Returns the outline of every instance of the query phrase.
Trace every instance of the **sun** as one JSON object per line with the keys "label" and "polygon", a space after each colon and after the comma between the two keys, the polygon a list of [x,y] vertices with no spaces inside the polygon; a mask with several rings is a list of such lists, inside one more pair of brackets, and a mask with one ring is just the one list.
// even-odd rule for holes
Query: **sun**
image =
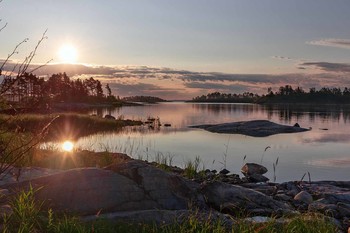
{"label": "sun", "polygon": [[77,53],[77,49],[71,44],[65,44],[61,46],[58,53],[61,61],[67,63],[76,63],[78,55]]}
{"label": "sun", "polygon": [[62,145],[62,150],[67,152],[71,152],[73,150],[74,146],[74,144],[70,141],[65,141]]}

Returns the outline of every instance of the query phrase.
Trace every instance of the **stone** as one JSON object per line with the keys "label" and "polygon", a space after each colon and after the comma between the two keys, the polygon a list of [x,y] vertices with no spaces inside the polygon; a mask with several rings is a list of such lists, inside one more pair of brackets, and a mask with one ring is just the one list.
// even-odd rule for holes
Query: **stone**
{"label": "stone", "polygon": [[108,114],[104,116],[105,119],[109,119],[113,120],[117,119],[113,116]]}
{"label": "stone", "polygon": [[265,174],[268,170],[267,168],[259,164],[253,163],[247,163],[241,168],[241,172],[246,176],[250,176],[254,174],[261,174],[261,175]]}
{"label": "stone", "polygon": [[224,168],[225,169],[222,169],[219,173],[219,174],[228,175],[226,174],[230,173],[230,171]]}
{"label": "stone", "polygon": [[182,222],[187,220],[191,217],[195,216],[198,221],[205,223],[209,221],[220,221],[221,224],[229,229],[231,229],[235,221],[230,217],[213,210],[207,211],[180,210],[161,210],[155,209],[153,210],[125,211],[119,212],[115,212],[106,214],[102,214],[98,216],[94,215],[86,216],[81,219],[85,222],[90,222],[95,221],[98,219],[107,219],[110,221],[114,221],[118,223],[122,222],[139,224],[140,223],[145,223],[161,225],[176,224],[181,224]]}
{"label": "stone", "polygon": [[296,123],[292,126],[294,127],[296,127],[300,128],[300,125],[297,123]]}
{"label": "stone", "polygon": [[276,196],[275,194],[275,199],[283,201],[290,201],[292,198],[289,196],[285,194],[277,194]]}
{"label": "stone", "polygon": [[270,196],[276,193],[276,189],[277,189],[274,185],[270,185],[266,183],[244,183],[239,185],[241,186],[255,190]]}
{"label": "stone", "polygon": [[269,181],[269,178],[265,177],[264,175],[258,174],[253,174],[248,176],[248,180],[251,182],[257,183],[261,182],[265,182]]}
{"label": "stone", "polygon": [[296,196],[295,194],[294,200],[295,200],[308,204],[310,204],[313,200],[312,195],[305,191],[303,191],[299,192]]}
{"label": "stone", "polygon": [[224,213],[228,213],[235,214],[237,211],[252,212],[257,209],[263,210],[262,212],[269,215],[278,211],[280,211],[283,213],[289,213],[291,210],[290,206],[285,203],[277,201],[270,197],[264,194],[251,189],[245,188],[240,186],[223,183],[214,181],[215,182],[208,183],[204,185],[201,190],[204,195],[208,205],[215,209],[219,211],[224,211]]}
{"label": "stone", "polygon": [[343,217],[350,217],[350,206],[349,204],[339,203],[337,205],[337,210],[340,216]]}
{"label": "stone", "polygon": [[4,196],[6,196],[10,194],[9,190],[7,189],[0,189],[0,198]]}
{"label": "stone", "polygon": [[191,126],[189,127],[194,128],[198,128],[206,130],[210,132],[230,134],[241,134],[254,137],[264,137],[276,134],[285,133],[293,133],[309,131],[310,129],[303,128],[284,125],[279,124],[265,120],[254,120],[250,121],[234,122],[229,123],[219,124],[211,124]]}
{"label": "stone", "polygon": [[195,208],[202,209],[206,207],[203,197],[198,191],[199,185],[174,174],[169,173],[140,161],[134,160],[119,164],[105,168],[107,169],[91,168],[72,169],[61,173],[33,179],[30,181],[25,181],[8,185],[4,187],[11,190],[22,189],[28,189],[31,184],[34,189],[42,188],[35,193],[38,200],[45,201],[45,205],[50,207],[55,211],[66,211],[84,215],[95,214],[100,211],[104,213],[120,211],[130,211],[156,209],[175,210],[188,209],[190,202]]}
{"label": "stone", "polygon": [[10,205],[6,204],[5,205],[1,205],[0,208],[0,217],[5,216],[5,215],[8,216],[13,213],[13,211]]}
{"label": "stone", "polygon": [[325,199],[321,199],[316,201],[315,201],[310,204],[309,203],[308,210],[311,212],[319,212],[325,214],[329,216],[330,215],[335,217],[339,217],[338,214],[337,207],[338,209],[337,205],[333,204],[328,204]]}

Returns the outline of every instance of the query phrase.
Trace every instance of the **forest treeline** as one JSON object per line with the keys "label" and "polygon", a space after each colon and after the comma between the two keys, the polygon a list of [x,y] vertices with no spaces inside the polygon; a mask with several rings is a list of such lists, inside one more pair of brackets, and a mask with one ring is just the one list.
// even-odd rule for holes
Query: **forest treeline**
{"label": "forest treeline", "polygon": [[41,103],[70,102],[91,102],[114,101],[118,99],[113,95],[108,83],[103,87],[100,81],[91,77],[83,80],[79,79],[72,79],[68,77],[66,73],[62,73],[54,74],[47,79],[35,75],[30,73],[24,73],[23,75],[16,77],[5,77],[0,86],[0,93],[2,93],[2,97],[11,103],[20,103],[23,105],[27,103]]}
{"label": "forest treeline", "polygon": [[229,94],[217,92],[210,93],[206,95],[198,96],[193,98],[190,102],[205,102],[228,103],[294,103],[316,103],[325,104],[330,103],[345,104],[350,103],[350,88],[346,87],[342,89],[340,88],[335,88],[323,87],[319,89],[314,88],[310,88],[308,91],[304,91],[302,87],[296,87],[295,89],[290,85],[286,85],[279,88],[278,91],[273,92],[271,88],[268,88],[267,94],[261,95],[256,94],[248,92],[241,94]]}
{"label": "forest treeline", "polygon": [[133,102],[137,102],[154,103],[161,102],[165,102],[167,101],[163,99],[158,97],[150,96],[129,96],[131,97],[125,97],[121,99],[124,101]]}

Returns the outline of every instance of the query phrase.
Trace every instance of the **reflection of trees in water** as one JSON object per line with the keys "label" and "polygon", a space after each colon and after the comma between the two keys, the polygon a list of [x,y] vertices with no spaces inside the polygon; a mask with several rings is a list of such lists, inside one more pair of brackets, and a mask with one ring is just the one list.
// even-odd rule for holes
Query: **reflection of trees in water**
{"label": "reflection of trees in water", "polygon": [[343,118],[344,122],[350,121],[350,106],[344,105],[291,105],[285,104],[277,105],[266,105],[244,104],[192,104],[192,108],[204,112],[210,112],[215,115],[219,115],[223,112],[229,113],[231,114],[244,112],[250,114],[260,113],[260,115],[266,115],[269,120],[276,118],[283,122],[290,124],[301,121],[307,117],[310,122],[314,122],[317,118],[323,121],[332,121],[339,122]]}
{"label": "reflection of trees in water", "polygon": [[216,114],[214,115],[219,115],[223,112],[228,113],[242,113],[240,112],[251,113],[258,112],[260,111],[260,107],[259,105],[249,104],[192,104],[192,108],[198,111],[205,112],[210,112]]}
{"label": "reflection of trees in water", "polygon": [[290,123],[293,122],[297,122],[307,117],[310,122],[314,122],[317,117],[323,121],[330,121],[339,122],[342,117],[346,123],[350,116],[350,107],[343,105],[298,105],[300,106],[292,105],[272,105],[270,106],[263,106],[264,110],[268,112],[267,114],[269,118],[272,118],[276,113],[281,121],[285,121]]}
{"label": "reflection of trees in water", "polygon": [[[180,125],[185,125],[197,123],[198,117],[203,116],[211,115],[215,117],[223,117],[224,115],[241,116],[251,116],[255,117],[264,116],[269,120],[277,119],[281,122],[288,124],[293,124],[305,120],[311,123],[318,121],[325,122],[329,121],[338,122],[342,120],[346,123],[350,121],[350,105],[297,105],[279,104],[269,105],[247,104],[200,104],[192,103],[183,105],[185,111],[185,105],[189,106],[196,114],[189,114],[188,112],[184,112],[186,122],[179,122]],[[117,117],[123,112],[123,108],[98,108],[91,112],[102,117],[106,114],[109,114]],[[161,108],[164,106],[159,104],[159,110],[167,112],[168,111],[174,111],[174,108]],[[137,118],[142,119],[148,116],[133,116]],[[157,117],[157,108],[154,108],[154,113]],[[139,107],[131,107],[135,109]],[[178,110],[182,108],[176,108]],[[142,114],[141,110],[140,114]]]}

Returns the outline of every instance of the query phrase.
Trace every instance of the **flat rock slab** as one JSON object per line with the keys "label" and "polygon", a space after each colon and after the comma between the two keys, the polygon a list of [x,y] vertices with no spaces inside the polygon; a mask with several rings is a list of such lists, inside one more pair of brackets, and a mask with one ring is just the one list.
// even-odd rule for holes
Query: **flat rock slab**
{"label": "flat rock slab", "polygon": [[121,164],[109,167],[105,169],[95,168],[84,168],[74,169],[51,175],[35,178],[29,181],[25,181],[7,184],[0,187],[8,189],[11,193],[15,194],[17,190],[28,189],[31,185],[36,191],[36,198],[41,201],[45,201],[44,205],[51,208],[55,211],[61,211],[77,213],[81,215],[86,215],[95,214],[101,211],[104,213],[122,211],[159,209],[176,210],[187,209],[190,203],[205,207],[204,198],[195,191],[199,188],[198,184],[175,175],[171,174],[140,161],[133,160]]}
{"label": "flat rock slab", "polygon": [[293,133],[309,131],[310,129],[292,126],[283,125],[268,121],[269,120],[254,120],[252,121],[245,121],[228,123],[218,124],[207,124],[203,125],[189,126],[192,128],[197,128],[204,129],[210,132],[218,133],[235,134],[241,134],[254,137],[264,137],[276,134],[287,133]]}

